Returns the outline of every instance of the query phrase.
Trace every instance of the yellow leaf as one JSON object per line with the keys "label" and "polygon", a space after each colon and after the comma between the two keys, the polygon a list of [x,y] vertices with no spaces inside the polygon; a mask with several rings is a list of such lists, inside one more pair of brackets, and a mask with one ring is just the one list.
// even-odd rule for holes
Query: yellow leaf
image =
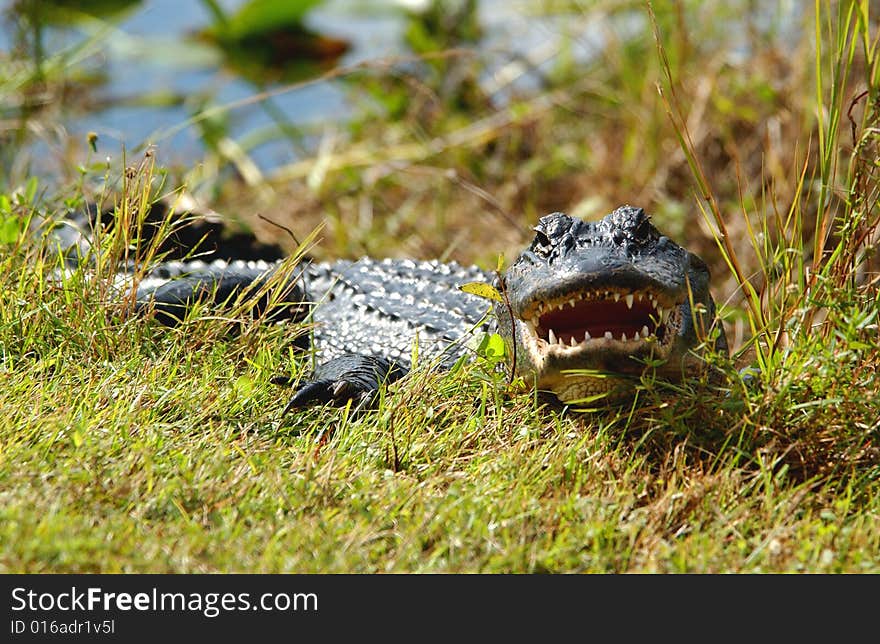
{"label": "yellow leaf", "polygon": [[503,302],[503,299],[500,293],[492,285],[482,282],[471,282],[459,286],[459,289],[465,292],[482,298],[499,302]]}

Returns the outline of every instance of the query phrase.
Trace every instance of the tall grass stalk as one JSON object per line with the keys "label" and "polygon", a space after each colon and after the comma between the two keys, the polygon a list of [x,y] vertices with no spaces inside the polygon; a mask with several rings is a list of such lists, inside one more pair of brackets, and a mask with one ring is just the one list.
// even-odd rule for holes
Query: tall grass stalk
{"label": "tall grass stalk", "polygon": [[[817,0],[814,6],[817,143],[814,157],[809,148],[796,182],[795,197],[789,205],[776,203],[771,193],[756,232],[745,201],[741,211],[752,248],[762,273],[756,286],[746,273],[726,229],[729,213],[722,212],[690,134],[676,90],[676,83],[650,1],[647,5],[666,82],[657,87],[699,190],[697,205],[718,231],[715,239],[738,285],[745,292],[757,363],[765,370],[776,364],[775,354],[791,340],[790,333],[813,334],[815,320],[825,315],[828,299],[835,297],[839,289],[860,290],[870,285],[854,283],[862,263],[868,260],[866,244],[872,240],[880,222],[875,189],[864,180],[874,161],[866,155],[866,150],[875,151],[877,78],[876,35],[869,34],[868,2],[824,2]],[[842,184],[839,169],[843,154],[840,137],[849,129],[844,125],[856,102],[851,73],[858,53],[863,73],[860,86],[867,87],[867,103],[858,126],[854,121],[851,129],[858,134]]]}

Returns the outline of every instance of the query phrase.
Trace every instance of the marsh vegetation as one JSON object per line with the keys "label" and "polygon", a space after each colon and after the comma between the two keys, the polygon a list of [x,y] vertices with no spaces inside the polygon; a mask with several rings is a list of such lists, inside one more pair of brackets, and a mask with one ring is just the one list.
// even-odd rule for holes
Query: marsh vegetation
{"label": "marsh vegetation", "polygon": [[[394,9],[395,50],[365,57],[357,42],[333,33],[319,60],[287,67],[271,55],[234,64],[239,36],[262,21],[216,9],[176,64],[199,59],[216,75],[246,83],[231,94],[146,85],[112,104],[135,122],[152,109],[183,109],[142,140],[114,141],[91,120],[113,96],[102,80],[124,47],[147,43],[119,31],[123,14],[77,11],[77,34],[54,49],[45,39],[56,27],[25,0],[7,5],[7,50],[0,52],[0,565],[2,571],[593,572],[880,572],[880,306],[878,12],[871,2],[555,2],[508,7],[510,3],[433,2],[419,12]],[[300,328],[221,320],[196,313],[173,331],[129,315],[107,284],[120,258],[157,259],[138,240],[136,223],[151,202],[185,192],[263,240],[321,259],[368,255],[452,259],[492,268],[521,249],[538,217],[556,210],[595,220],[624,202],[645,207],[659,228],[707,261],[732,353],[713,357],[725,380],[668,385],[646,376],[633,403],[590,411],[547,407],[538,396],[509,388],[505,374],[483,359],[442,374],[425,365],[385,392],[377,409],[355,417],[348,409],[316,408],[281,420],[285,392],[270,382],[280,372],[299,378],[310,364],[294,347]],[[119,225],[105,235],[90,267],[53,280],[59,260],[40,223],[95,203],[116,207]],[[304,32],[320,40],[312,12],[327,11],[320,26],[332,24],[332,5],[304,2]],[[298,119],[296,104],[308,113],[317,88],[332,88],[333,99],[314,118]],[[380,23],[389,7],[364,3],[358,15]]]}

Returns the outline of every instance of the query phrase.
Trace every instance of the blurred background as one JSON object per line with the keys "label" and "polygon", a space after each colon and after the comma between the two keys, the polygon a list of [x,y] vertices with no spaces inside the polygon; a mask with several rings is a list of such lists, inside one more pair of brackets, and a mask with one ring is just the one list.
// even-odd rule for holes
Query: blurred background
{"label": "blurred background", "polygon": [[[135,150],[147,142],[160,144],[167,162],[193,162],[210,149],[220,135],[239,140],[261,170],[272,169],[301,157],[309,142],[298,139],[333,122],[343,124],[355,115],[360,101],[404,101],[349,82],[353,71],[319,82],[308,82],[335,68],[350,68],[360,63],[393,73],[396,66],[418,79],[416,55],[468,48],[448,57],[480,58],[469,65],[472,78],[444,78],[447,93],[455,92],[461,82],[478,81],[495,102],[522,88],[536,89],[563,49],[578,62],[586,62],[602,38],[601,29],[583,20],[571,25],[565,19],[579,17],[571,11],[552,11],[501,0],[465,1],[375,0],[371,1],[271,0],[198,1],[147,0],[39,1],[6,2],[0,45],[9,57],[7,74],[38,72],[21,107],[53,119],[53,131],[40,132],[43,143],[57,145],[70,135],[82,141],[88,131],[97,133],[106,148],[123,145]],[[217,107],[216,117],[189,123],[190,119]]]}

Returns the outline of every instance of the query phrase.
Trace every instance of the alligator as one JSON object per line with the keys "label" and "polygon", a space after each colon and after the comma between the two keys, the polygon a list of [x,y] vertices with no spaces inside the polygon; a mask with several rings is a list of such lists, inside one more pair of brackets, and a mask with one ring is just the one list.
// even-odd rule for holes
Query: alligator
{"label": "alligator", "polygon": [[[370,406],[382,385],[396,381],[413,369],[413,358],[447,368],[473,354],[480,338],[495,332],[504,338],[513,372],[524,382],[556,397],[562,403],[603,396],[611,400],[626,396],[647,370],[664,380],[676,381],[703,368],[703,350],[728,351],[709,290],[709,270],[703,261],[659,232],[643,209],[626,205],[591,223],[558,212],[542,217],[534,228],[535,238],[503,274],[449,262],[365,258],[327,263],[253,259],[167,259],[141,280],[135,296],[137,310],[167,325],[178,325],[197,300],[220,306],[245,293],[259,293],[252,310],[271,319],[309,322],[310,336],[299,346],[313,350],[319,362],[308,379],[298,381],[284,412],[314,404]],[[461,288],[468,283],[490,285],[491,300]]]}
{"label": "alligator", "polygon": [[[473,355],[479,338],[490,332],[502,335],[516,376],[566,403],[605,395],[612,400],[630,392],[647,369],[662,380],[676,381],[703,368],[702,350],[728,351],[709,290],[709,270],[703,261],[659,232],[643,209],[626,205],[593,223],[556,212],[543,217],[534,228],[535,238],[503,275],[450,262],[366,258],[323,263],[304,261],[296,264],[260,261],[166,262],[141,282],[136,297],[138,310],[168,325],[178,324],[197,299],[225,302],[243,290],[262,292],[256,310],[271,317],[311,323],[308,345],[320,360],[308,380],[299,381],[284,412],[318,403],[370,405],[382,385],[393,382],[411,371],[413,356],[447,369],[464,357]],[[473,283],[492,285],[494,311],[487,316],[487,299],[459,288]]]}

